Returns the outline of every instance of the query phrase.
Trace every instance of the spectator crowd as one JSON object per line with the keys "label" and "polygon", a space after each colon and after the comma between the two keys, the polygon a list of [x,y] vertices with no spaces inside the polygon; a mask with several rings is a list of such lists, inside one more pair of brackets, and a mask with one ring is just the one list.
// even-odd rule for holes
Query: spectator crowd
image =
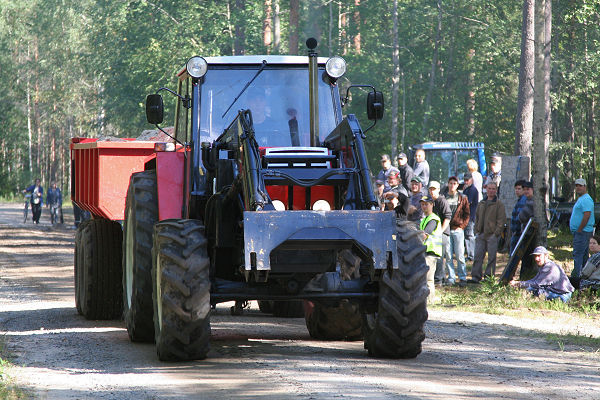
{"label": "spectator crowd", "polygon": [[[537,227],[534,216],[534,187],[531,181],[517,180],[513,186],[517,200],[508,220],[505,206],[498,197],[501,181],[501,157],[492,156],[488,176],[481,176],[477,161],[471,159],[466,162],[467,171],[463,177],[462,184],[457,176],[450,176],[446,182],[440,183],[430,176],[430,169],[424,150],[416,150],[414,169],[410,166],[405,152],[398,154],[396,167],[387,153],[381,156],[382,169],[377,176],[376,182],[381,210],[394,210],[397,218],[412,221],[421,232],[423,242],[426,247],[427,281],[430,292],[429,300],[434,302],[436,286],[453,285],[463,287],[469,284],[477,285],[485,278],[495,276],[499,242],[506,239],[510,256],[521,257],[520,280],[510,280],[510,285],[549,300],[558,299],[567,303],[576,288],[590,287],[596,290],[600,289],[600,236],[593,236],[595,221],[593,200],[587,192],[586,181],[580,178],[574,181],[577,197],[570,220],[570,227],[573,237],[573,253],[574,267],[569,278],[560,265],[551,260],[548,250],[544,247],[536,245],[534,232]],[[470,278],[467,278],[466,261],[473,261]],[[505,239],[505,227],[508,223],[511,235]],[[487,264],[483,265],[487,254]]]}

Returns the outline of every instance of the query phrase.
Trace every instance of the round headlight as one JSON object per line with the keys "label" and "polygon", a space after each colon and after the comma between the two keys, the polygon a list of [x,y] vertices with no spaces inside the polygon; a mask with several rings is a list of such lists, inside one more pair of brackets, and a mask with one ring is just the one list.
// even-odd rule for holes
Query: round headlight
{"label": "round headlight", "polygon": [[286,209],[286,208],[283,202],[279,200],[273,200],[272,203],[274,207],[277,211],[285,211]]}
{"label": "round headlight", "polygon": [[346,71],[346,63],[344,59],[340,57],[336,56],[329,59],[326,64],[326,71],[328,75],[332,78],[337,79],[344,75]]}
{"label": "round headlight", "polygon": [[207,71],[208,66],[206,60],[202,57],[196,56],[189,59],[186,65],[186,69],[189,75],[195,78],[199,78],[205,75]]}
{"label": "round headlight", "polygon": [[313,207],[312,207],[314,211],[330,211],[331,209],[331,207],[329,203],[325,200],[317,200],[313,205]]}

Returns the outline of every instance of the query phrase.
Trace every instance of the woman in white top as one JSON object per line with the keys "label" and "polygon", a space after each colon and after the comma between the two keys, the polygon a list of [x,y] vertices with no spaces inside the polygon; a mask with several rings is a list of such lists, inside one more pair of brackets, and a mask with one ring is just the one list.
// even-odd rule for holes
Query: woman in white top
{"label": "woman in white top", "polygon": [[483,178],[481,174],[478,170],[478,163],[474,159],[470,159],[466,161],[467,168],[472,175],[473,180],[473,184],[479,193],[480,202],[483,198],[483,194],[482,190],[483,184]]}

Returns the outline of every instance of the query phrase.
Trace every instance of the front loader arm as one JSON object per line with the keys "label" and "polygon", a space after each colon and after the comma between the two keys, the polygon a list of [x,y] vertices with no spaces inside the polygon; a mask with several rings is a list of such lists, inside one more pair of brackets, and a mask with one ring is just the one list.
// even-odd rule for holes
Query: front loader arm
{"label": "front loader arm", "polygon": [[344,162],[346,166],[354,168],[358,171],[358,183],[362,206],[366,209],[377,209],[378,203],[371,182],[371,174],[367,159],[363,140],[365,136],[354,114],[349,114],[343,120],[327,137],[324,141],[325,146],[344,155]]}
{"label": "front loader arm", "polygon": [[252,118],[250,110],[241,110],[235,119],[217,140],[215,148],[222,150],[226,150],[232,154],[235,160],[239,173],[230,190],[235,197],[240,191],[243,195],[245,210],[250,211],[262,210],[267,204],[271,204],[271,200],[268,195],[263,181],[260,177],[260,155],[257,143],[255,139]]}

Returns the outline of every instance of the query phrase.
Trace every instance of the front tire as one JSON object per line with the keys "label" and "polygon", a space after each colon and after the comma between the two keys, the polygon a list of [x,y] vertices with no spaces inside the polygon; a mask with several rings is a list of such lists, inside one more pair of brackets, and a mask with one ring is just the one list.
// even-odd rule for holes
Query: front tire
{"label": "front tire", "polygon": [[399,258],[398,267],[391,275],[389,271],[385,272],[379,284],[379,298],[377,311],[363,314],[363,323],[365,346],[368,350],[370,356],[381,358],[413,358],[422,352],[422,343],[425,337],[423,327],[428,315],[426,307],[426,303],[429,292],[426,282],[428,268],[425,262],[425,247],[419,239],[419,234],[409,222],[401,222],[398,227],[397,236],[397,242]]}
{"label": "front tire", "polygon": [[156,171],[145,171],[132,174],[127,194],[125,212],[123,251],[123,278],[122,276],[124,317],[130,340],[134,342],[153,342],[154,338],[153,310],[152,301],[152,279],[151,275],[152,261],[152,241],[153,227],[158,219],[158,198],[156,186]]}
{"label": "front tire", "polygon": [[180,361],[204,359],[209,350],[210,330],[210,279],[209,274],[210,262],[207,252],[207,243],[204,226],[197,220],[165,220],[155,225],[153,240],[153,266],[152,270],[153,284],[154,326],[156,347],[158,356],[161,361]]}

